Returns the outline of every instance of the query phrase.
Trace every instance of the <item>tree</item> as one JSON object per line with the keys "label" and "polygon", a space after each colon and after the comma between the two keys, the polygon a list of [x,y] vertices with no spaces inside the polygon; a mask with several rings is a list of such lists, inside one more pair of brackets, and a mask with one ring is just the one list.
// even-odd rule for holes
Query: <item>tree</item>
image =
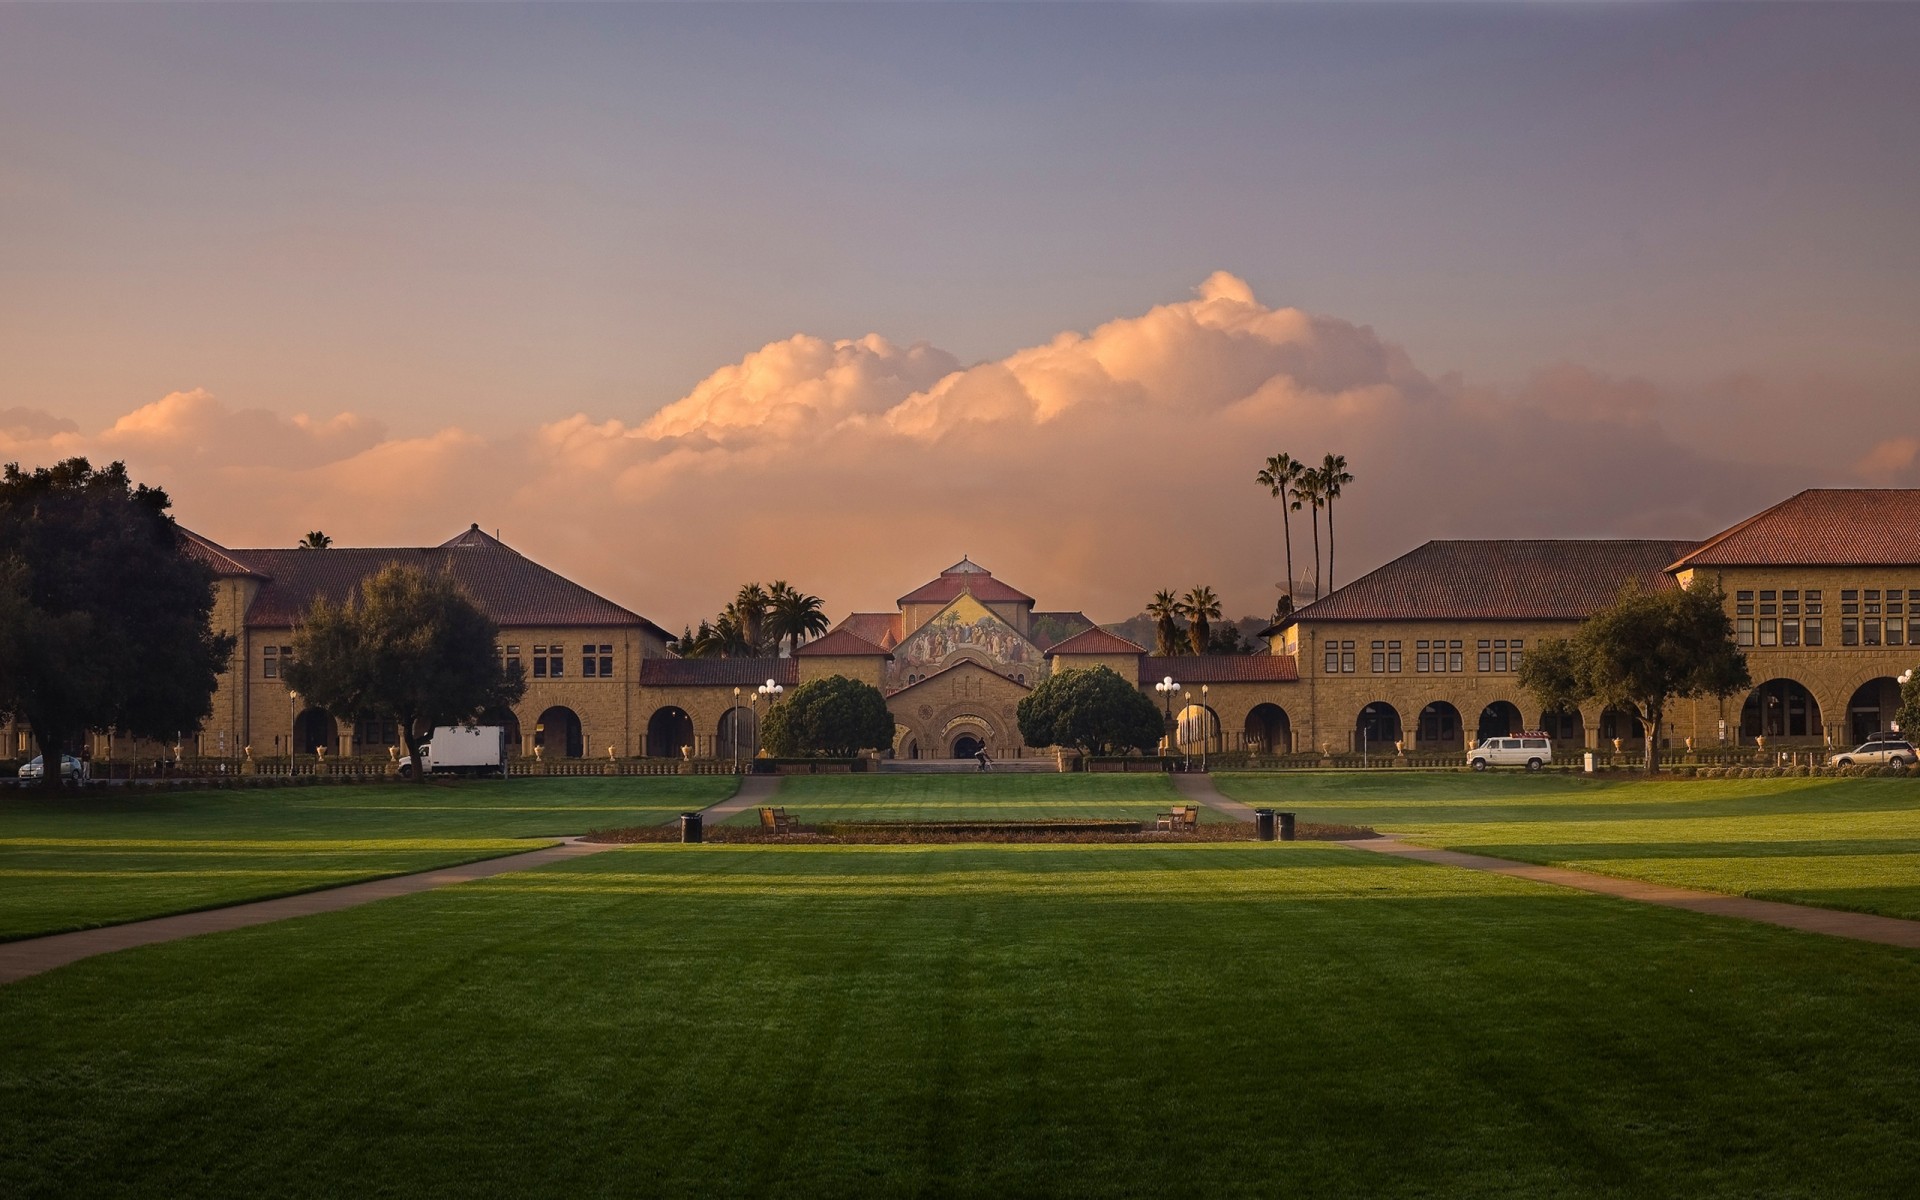
{"label": "tree", "polygon": [[1229,622],[1212,628],[1206,653],[1213,655],[1249,655],[1254,653],[1260,648],[1255,644],[1247,640],[1240,626],[1236,623]]}
{"label": "tree", "polygon": [[1920,740],[1920,673],[1911,668],[1898,677],[1901,688],[1901,706],[1896,718],[1899,729],[1908,740]]}
{"label": "tree", "polygon": [[321,531],[309,531],[298,545],[299,549],[329,549],[333,541],[330,536]]}
{"label": "tree", "polygon": [[[395,563],[362,581],[356,595],[338,606],[318,598],[293,634],[294,660],[283,669],[288,686],[335,716],[356,720],[367,717],[392,717],[410,755],[419,764],[419,734],[436,726],[472,723],[485,710],[510,706],[524,695],[525,681],[518,666],[504,667],[497,649],[498,627],[466,596],[451,576]],[[415,770],[414,779],[424,783],[427,772]]]}
{"label": "tree", "polygon": [[1324,458],[1320,473],[1320,492],[1326,505],[1328,521],[1327,572],[1327,584],[1330,590],[1337,587],[1334,576],[1335,537],[1334,532],[1334,501],[1341,496],[1344,485],[1353,482],[1353,477],[1347,470],[1347,461],[1343,455],[1328,453]]}
{"label": "tree", "polygon": [[758,583],[749,582],[740,588],[734,600],[723,613],[732,617],[750,654],[757,654],[764,648],[765,624],[770,602],[767,591]]}
{"label": "tree", "polygon": [[1212,589],[1203,584],[1188,591],[1181,601],[1181,610],[1189,619],[1188,636],[1193,653],[1197,655],[1207,654],[1210,642],[1210,620],[1219,618],[1222,613],[1220,601]]}
{"label": "tree", "polygon": [[1053,673],[1017,704],[1016,717],[1022,738],[1030,747],[1065,746],[1090,755],[1152,749],[1163,737],[1163,717],[1151,699],[1109,667],[1101,666],[1088,669],[1070,669]]}
{"label": "tree", "polygon": [[825,633],[830,627],[821,598],[798,591],[782,580],[776,580],[768,588],[769,605],[767,628],[777,653],[780,644],[784,639],[788,644],[790,657],[806,641]]}
{"label": "tree", "polygon": [[892,746],[895,724],[882,692],[866,683],[837,674],[800,684],[784,701],[773,706],[764,724],[764,744],[777,756],[813,755],[850,758],[866,750]]}
{"label": "tree", "polygon": [[1292,612],[1293,565],[1291,556],[1290,517],[1291,511],[1300,511],[1301,505],[1293,492],[1293,486],[1306,469],[1305,464],[1284,453],[1268,457],[1264,468],[1256,475],[1256,482],[1268,488],[1272,497],[1281,501],[1285,550],[1285,582],[1281,585],[1286,612]]}
{"label": "tree", "polygon": [[0,482],[0,569],[5,575],[6,645],[0,645],[0,709],[28,720],[44,763],[43,787],[58,788],[60,759],[82,732],[113,730],[137,737],[171,739],[198,726],[212,712],[212,695],[235,643],[210,628],[215,578],[210,569],[186,553],[164,489],[133,485],[122,462],[97,470],[78,457],[28,473],[9,463]]}
{"label": "tree", "polygon": [[1162,589],[1156,593],[1146,609],[1147,614],[1154,620],[1156,646],[1155,653],[1163,657],[1179,653],[1178,645],[1180,632],[1179,619],[1183,611],[1180,601],[1172,590]]}
{"label": "tree", "polygon": [[1724,698],[1751,685],[1744,656],[1736,645],[1724,595],[1717,582],[1697,578],[1693,586],[1649,593],[1630,583],[1613,603],[1590,616],[1571,638],[1547,640],[1527,655],[1518,678],[1547,711],[1569,710],[1587,702],[1631,712],[1641,721],[1645,736],[1646,772],[1657,773],[1660,735],[1668,705],[1677,700],[1709,695]]}
{"label": "tree", "polygon": [[1316,601],[1321,595],[1320,548],[1318,514],[1324,503],[1320,473],[1310,469],[1304,471],[1293,486],[1293,495],[1298,505],[1307,507],[1312,518],[1314,557],[1314,593]]}

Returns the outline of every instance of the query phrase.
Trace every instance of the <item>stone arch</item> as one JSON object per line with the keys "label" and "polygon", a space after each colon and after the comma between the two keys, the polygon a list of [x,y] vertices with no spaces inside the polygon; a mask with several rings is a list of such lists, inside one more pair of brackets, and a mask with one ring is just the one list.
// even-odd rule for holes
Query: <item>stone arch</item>
{"label": "stone arch", "polygon": [[1412,740],[1416,747],[1449,751],[1465,749],[1465,735],[1460,711],[1451,701],[1436,699],[1423,706],[1419,712]]}
{"label": "stone arch", "polygon": [[1175,714],[1175,743],[1181,753],[1210,753],[1223,749],[1220,741],[1221,725],[1217,711],[1209,705],[1189,703]]}
{"label": "stone arch", "polygon": [[1746,697],[1739,716],[1738,739],[1747,744],[1762,736],[1772,739],[1822,739],[1824,732],[1819,703],[1810,690],[1793,678],[1781,677],[1765,681],[1753,689]]}
{"label": "stone arch", "polygon": [[1645,727],[1636,714],[1629,711],[1607,707],[1601,714],[1599,720],[1599,738],[1610,747],[1613,740],[1620,740],[1622,750],[1645,746]]}
{"label": "stone arch", "polygon": [[1889,731],[1900,707],[1900,685],[1892,675],[1881,675],[1865,679],[1853,689],[1845,705],[1843,733],[1850,746],[1870,740],[1876,733]]}
{"label": "stone arch", "polygon": [[534,744],[544,759],[579,758],[584,754],[584,740],[581,722],[576,713],[564,706],[553,706],[543,711],[535,725]]}
{"label": "stone arch", "polygon": [[1585,743],[1585,719],[1578,709],[1565,708],[1544,710],[1540,713],[1536,727],[1546,733],[1556,746],[1571,749],[1583,747]]}
{"label": "stone arch", "polygon": [[1405,741],[1404,730],[1398,710],[1390,702],[1374,701],[1362,707],[1357,714],[1354,728],[1351,735],[1351,749],[1357,752],[1385,753],[1395,749],[1395,743]]}
{"label": "stone arch", "polygon": [[750,759],[757,755],[760,748],[760,734],[758,713],[749,706],[736,704],[724,711],[717,722],[714,744],[714,758],[731,759],[737,755],[740,759]]}
{"label": "stone arch", "polygon": [[1244,731],[1247,748],[1256,752],[1271,754],[1284,754],[1292,752],[1292,733],[1289,715],[1282,706],[1269,702],[1264,702],[1253,707],[1245,718]]}
{"label": "stone arch", "polygon": [[1515,737],[1520,735],[1525,728],[1523,716],[1518,706],[1507,700],[1495,700],[1481,710],[1477,722],[1475,738],[1476,742],[1493,737]]}
{"label": "stone arch", "polygon": [[695,746],[694,721],[685,709],[677,705],[667,705],[657,709],[648,720],[646,738],[646,753],[649,758],[681,758],[684,747]]}
{"label": "stone arch", "polygon": [[293,725],[293,745],[295,753],[310,755],[315,754],[317,749],[324,748],[329,754],[337,750],[337,728],[333,718],[323,707],[311,706],[300,712]]}

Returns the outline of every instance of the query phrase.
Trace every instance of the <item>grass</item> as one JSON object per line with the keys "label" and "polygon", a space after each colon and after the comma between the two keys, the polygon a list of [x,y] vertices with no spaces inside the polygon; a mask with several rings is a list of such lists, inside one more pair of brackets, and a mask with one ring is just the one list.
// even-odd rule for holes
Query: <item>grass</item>
{"label": "grass", "polygon": [[119,788],[43,800],[31,792],[0,791],[0,940],[103,925],[405,873],[524,851],[591,828],[658,822],[727,797],[736,785],[731,777],[664,777],[549,779],[304,788],[253,792],[156,792]]}
{"label": "grass", "polygon": [[1367,824],[1418,843],[1720,892],[1920,920],[1920,783],[1910,779],[1627,780],[1506,773],[1486,775],[1378,771],[1369,773],[1246,774],[1216,776],[1221,792],[1247,803],[1293,809],[1305,820]]}
{"label": "grass", "polygon": [[0,1173],[11,1196],[646,1194],[677,1195],[1021,1195],[1715,1196],[1914,1195],[1920,1181],[1920,954],[1643,906],[1325,846],[1212,844],[1175,847],[639,847],[324,916],[119,953],[0,989]]}
{"label": "grass", "polygon": [[[1090,775],[969,773],[965,774],[890,774],[786,777],[774,802],[808,825],[824,821],[895,820],[925,821],[1096,818],[1136,818],[1147,820],[1183,801],[1164,774]],[[757,809],[748,809],[725,822],[734,825],[758,824]]]}

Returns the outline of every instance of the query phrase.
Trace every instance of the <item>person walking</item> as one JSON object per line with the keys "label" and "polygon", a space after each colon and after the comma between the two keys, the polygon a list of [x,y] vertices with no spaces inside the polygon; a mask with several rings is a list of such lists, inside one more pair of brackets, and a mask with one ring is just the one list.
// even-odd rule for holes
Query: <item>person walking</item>
{"label": "person walking", "polygon": [[976,754],[976,758],[979,765],[978,769],[982,772],[990,771],[991,761],[987,750],[983,742]]}

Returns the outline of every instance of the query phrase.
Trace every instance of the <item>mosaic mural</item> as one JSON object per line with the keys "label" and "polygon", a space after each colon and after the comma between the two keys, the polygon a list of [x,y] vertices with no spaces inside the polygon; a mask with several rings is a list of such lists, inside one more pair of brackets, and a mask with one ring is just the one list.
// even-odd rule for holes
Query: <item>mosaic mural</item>
{"label": "mosaic mural", "polygon": [[979,661],[1000,673],[1033,684],[1045,673],[1045,660],[1038,650],[1007,623],[969,595],[963,595],[894,648],[894,660],[888,667],[888,682],[893,687],[904,687],[964,659]]}

